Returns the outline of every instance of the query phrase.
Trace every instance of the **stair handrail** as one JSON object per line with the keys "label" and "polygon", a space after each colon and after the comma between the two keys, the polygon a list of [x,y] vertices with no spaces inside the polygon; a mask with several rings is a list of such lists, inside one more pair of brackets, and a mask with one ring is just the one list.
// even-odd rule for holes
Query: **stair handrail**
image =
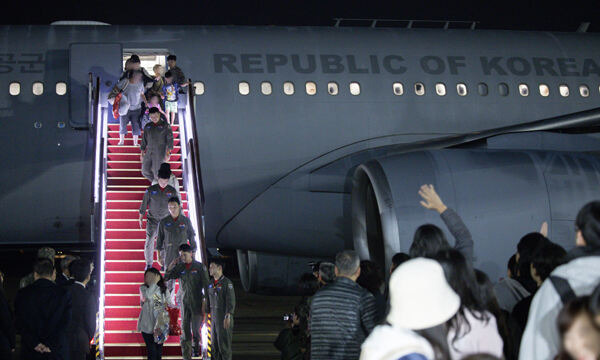
{"label": "stair handrail", "polygon": [[90,116],[89,123],[90,124],[89,131],[92,141],[93,157],[94,161],[90,195],[91,207],[90,221],[91,241],[96,244],[99,237],[100,215],[100,207],[101,191],[99,178],[101,169],[97,163],[98,159],[102,159],[103,145],[97,143],[101,140],[101,130],[98,126],[101,121],[101,112],[99,108],[100,82],[99,76],[94,80],[92,73],[89,73],[88,94],[88,107]]}
{"label": "stair handrail", "polygon": [[[192,169],[192,185],[194,188],[194,200],[196,216],[196,226],[198,230],[200,243],[199,245],[203,260],[208,262],[204,229],[204,214],[203,210],[204,204],[204,191],[201,172],[201,166],[197,136],[198,133],[195,118],[195,99],[193,86],[189,86],[187,93],[187,103],[188,107],[186,110],[190,117],[191,129],[185,132],[187,139],[183,139],[187,144],[187,151],[190,153]],[[191,78],[187,80],[192,84]]]}

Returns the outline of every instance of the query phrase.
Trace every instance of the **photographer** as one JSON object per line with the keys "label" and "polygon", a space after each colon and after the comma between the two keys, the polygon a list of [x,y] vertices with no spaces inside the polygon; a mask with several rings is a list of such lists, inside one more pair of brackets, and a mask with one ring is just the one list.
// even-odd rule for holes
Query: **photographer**
{"label": "photographer", "polygon": [[274,344],[274,345],[281,353],[281,360],[299,360],[308,359],[309,340],[308,331],[308,316],[309,310],[307,306],[301,304],[296,306],[293,314],[288,314],[284,315],[284,320],[288,322],[288,327],[280,332]]}

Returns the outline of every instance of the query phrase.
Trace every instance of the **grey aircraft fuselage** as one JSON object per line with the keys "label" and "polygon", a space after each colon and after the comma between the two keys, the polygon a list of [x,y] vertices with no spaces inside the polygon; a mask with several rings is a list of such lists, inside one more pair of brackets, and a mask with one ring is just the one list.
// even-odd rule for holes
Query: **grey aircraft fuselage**
{"label": "grey aircraft fuselage", "polygon": [[[121,69],[122,51],[160,50],[178,55],[177,63],[189,79],[204,83],[204,93],[195,97],[195,118],[198,134],[205,207],[207,246],[301,256],[330,256],[341,249],[352,247],[351,182],[355,167],[381,155],[376,149],[429,141],[451,135],[470,133],[560,116],[600,107],[600,37],[593,34],[495,31],[344,28],[154,26],[0,26],[0,105],[2,177],[5,181],[0,191],[0,244],[88,243],[93,154],[90,136],[84,128],[88,119],[76,112],[86,106],[86,73],[93,72],[108,89]],[[511,239],[495,261],[503,264],[518,239]],[[430,221],[439,221],[418,209],[417,188],[411,188],[416,212]],[[67,82],[68,93],[62,96],[55,93],[56,82]],[[9,83],[20,83],[20,95],[9,95]],[[33,82],[43,82],[43,95],[32,94]],[[248,95],[239,93],[242,81],[250,86]],[[487,245],[478,243],[480,255],[491,262],[491,256],[481,255]],[[476,212],[492,205],[481,203],[471,209]],[[542,213],[530,223],[551,219]],[[548,96],[540,96],[541,84],[549,89]],[[273,92],[265,96],[262,91],[269,83]],[[458,200],[449,200],[449,205],[461,208]],[[511,224],[500,223],[493,228],[510,228]],[[336,96],[329,93],[331,86],[338,89]],[[315,95],[306,93],[315,83]],[[467,226],[476,219],[466,216]],[[407,251],[405,239],[399,250]],[[487,234],[475,233],[480,240]],[[451,199],[457,195],[441,193]],[[94,51],[79,51],[86,46]]]}

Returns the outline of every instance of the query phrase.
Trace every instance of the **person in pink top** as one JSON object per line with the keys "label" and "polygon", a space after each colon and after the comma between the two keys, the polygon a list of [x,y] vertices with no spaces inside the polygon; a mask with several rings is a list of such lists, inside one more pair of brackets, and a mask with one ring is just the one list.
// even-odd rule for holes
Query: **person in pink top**
{"label": "person in pink top", "polygon": [[458,250],[448,249],[437,253],[434,258],[442,265],[447,281],[455,292],[460,296],[461,304],[457,313],[446,323],[448,329],[447,340],[451,360],[458,360],[470,355],[485,353],[501,358],[503,357],[503,341],[498,331],[496,319],[487,309],[479,294],[479,290],[474,270],[470,264]]}

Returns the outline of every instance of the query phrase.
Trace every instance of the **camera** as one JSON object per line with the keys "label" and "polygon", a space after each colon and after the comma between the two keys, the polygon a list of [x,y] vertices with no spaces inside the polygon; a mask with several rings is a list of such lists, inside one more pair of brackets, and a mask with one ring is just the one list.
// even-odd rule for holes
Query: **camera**
{"label": "camera", "polygon": [[292,313],[288,313],[283,315],[283,320],[286,321],[293,321],[294,314]]}

